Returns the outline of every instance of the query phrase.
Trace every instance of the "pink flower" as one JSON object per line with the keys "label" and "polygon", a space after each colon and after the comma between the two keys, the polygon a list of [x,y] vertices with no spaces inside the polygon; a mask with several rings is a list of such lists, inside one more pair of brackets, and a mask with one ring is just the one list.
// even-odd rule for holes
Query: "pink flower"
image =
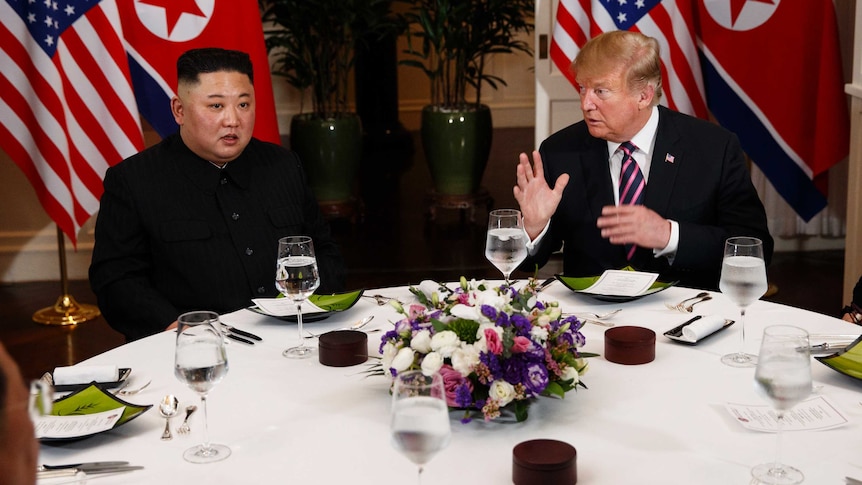
{"label": "pink flower", "polygon": [[425,311],[426,310],[424,306],[417,304],[412,304],[409,306],[408,317],[410,320],[414,320],[421,316],[423,316]]}
{"label": "pink flower", "polygon": [[522,353],[526,351],[530,346],[530,341],[527,337],[521,336],[516,336],[513,340],[513,344],[511,350],[512,353]]}
{"label": "pink flower", "polygon": [[469,380],[462,377],[460,373],[449,365],[445,363],[438,372],[443,378],[447,405],[451,407],[461,407],[458,402],[457,395],[459,387],[466,385],[471,395],[473,390],[472,384]]}
{"label": "pink flower", "polygon": [[487,348],[490,352],[496,355],[500,355],[503,351],[503,346],[500,340],[499,336],[495,330],[491,328],[486,328],[484,331],[485,341],[486,339]]}

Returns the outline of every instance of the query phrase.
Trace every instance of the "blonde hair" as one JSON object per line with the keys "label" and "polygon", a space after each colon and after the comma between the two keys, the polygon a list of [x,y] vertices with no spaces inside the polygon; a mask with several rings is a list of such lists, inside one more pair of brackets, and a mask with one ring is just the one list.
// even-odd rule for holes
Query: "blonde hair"
{"label": "blonde hair", "polygon": [[658,105],[662,94],[662,84],[660,48],[657,40],[637,32],[616,30],[603,33],[589,40],[578,53],[570,68],[574,75],[581,73],[589,77],[606,74],[622,67],[626,90],[636,91],[652,84],[655,93],[653,97],[652,105]]}

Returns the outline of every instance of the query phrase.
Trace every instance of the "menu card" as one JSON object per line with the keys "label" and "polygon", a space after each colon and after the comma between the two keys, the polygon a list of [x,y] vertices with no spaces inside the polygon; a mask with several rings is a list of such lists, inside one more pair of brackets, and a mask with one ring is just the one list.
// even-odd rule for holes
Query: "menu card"
{"label": "menu card", "polygon": [[654,273],[620,270],[606,270],[594,284],[582,291],[587,293],[616,296],[636,296],[648,291],[658,277],[658,273]]}
{"label": "menu card", "polygon": [[[289,298],[259,298],[252,300],[258,307],[266,313],[273,316],[287,316],[296,315],[297,311],[296,302]],[[301,305],[303,314],[320,313],[326,311],[306,300]]]}
{"label": "menu card", "polygon": [[72,415],[58,416],[52,415],[40,416],[35,422],[35,434],[37,438],[51,438],[55,439],[85,436],[111,429],[123,415],[125,406],[103,412],[83,415]]}
{"label": "menu card", "polygon": [[[846,424],[850,421],[830,402],[823,396],[815,396],[804,401],[785,413],[781,431],[822,430],[838,427]],[[774,432],[778,429],[777,416],[775,410],[769,405],[752,405],[732,403],[725,403],[726,410],[744,427],[755,431]]]}

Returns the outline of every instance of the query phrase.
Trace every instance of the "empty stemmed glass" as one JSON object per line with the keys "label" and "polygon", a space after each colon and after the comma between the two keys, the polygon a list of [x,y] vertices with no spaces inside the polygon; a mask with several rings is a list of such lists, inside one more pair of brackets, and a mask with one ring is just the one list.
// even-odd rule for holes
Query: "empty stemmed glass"
{"label": "empty stemmed glass", "polygon": [[312,356],[314,348],[305,344],[301,306],[304,301],[319,287],[320,281],[312,239],[306,236],[290,236],[279,239],[276,278],[276,287],[285,296],[295,302],[297,311],[297,327],[300,345],[286,349],[282,354],[289,358],[306,358]]}
{"label": "empty stemmed glass", "polygon": [[800,470],[781,463],[781,434],[785,413],[809,395],[812,388],[812,381],[810,365],[809,338],[807,331],[797,327],[784,325],[778,325],[765,328],[759,353],[755,376],[755,387],[775,409],[777,418],[776,457],[775,461],[759,465],[753,468],[751,473],[760,483],[783,485],[797,484],[803,482],[804,476]]}
{"label": "empty stemmed glass", "polygon": [[393,446],[411,461],[418,465],[418,483],[420,483],[424,465],[438,452],[449,444],[451,433],[448,412],[442,376],[438,374],[427,376],[420,371],[407,371],[398,374],[395,378],[392,393],[391,430]]}
{"label": "empty stemmed glass", "polygon": [[206,398],[210,390],[224,378],[228,371],[228,363],[218,315],[214,312],[202,311],[195,311],[179,315],[175,351],[175,374],[178,379],[200,395],[203,418],[204,442],[185,451],[183,457],[188,461],[194,463],[208,463],[225,459],[231,454],[230,448],[224,445],[209,443]]}
{"label": "empty stemmed glass", "polygon": [[520,210],[511,209],[499,209],[490,211],[485,252],[486,258],[499,270],[503,273],[506,285],[510,284],[509,278],[511,274],[527,257],[527,251],[526,247],[527,237],[523,227],[523,223]]}
{"label": "empty stemmed glass", "polygon": [[754,367],[757,362],[757,356],[744,352],[745,336],[745,316],[746,308],[752,303],[760,298],[767,290],[767,280],[761,239],[750,237],[733,237],[726,240],[719,287],[722,293],[739,306],[740,312],[741,346],[740,351],[722,356],[721,361],[727,365],[735,367]]}

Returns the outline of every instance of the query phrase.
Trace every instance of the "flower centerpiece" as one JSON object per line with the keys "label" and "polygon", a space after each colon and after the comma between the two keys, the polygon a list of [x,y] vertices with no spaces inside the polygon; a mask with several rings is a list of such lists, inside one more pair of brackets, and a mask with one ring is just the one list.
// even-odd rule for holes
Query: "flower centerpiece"
{"label": "flower centerpiece", "polygon": [[486,421],[498,418],[503,410],[512,410],[518,422],[526,419],[530,402],[538,396],[557,396],[562,398],[566,392],[585,385],[580,378],[589,367],[585,358],[589,356],[578,351],[586,341],[580,330],[583,323],[573,316],[563,317],[558,302],[543,302],[538,299],[537,282],[533,277],[521,290],[505,285],[493,288],[484,281],[468,281],[462,277],[458,288],[453,290],[443,285],[425,282],[418,288],[409,288],[421,303],[406,307],[394,300],[390,303],[405,317],[396,323],[394,328],[383,335],[380,347],[382,372],[390,376],[410,369],[420,369],[428,375],[439,372],[444,379],[447,403],[450,407],[465,410],[464,422],[469,421],[479,411]]}

